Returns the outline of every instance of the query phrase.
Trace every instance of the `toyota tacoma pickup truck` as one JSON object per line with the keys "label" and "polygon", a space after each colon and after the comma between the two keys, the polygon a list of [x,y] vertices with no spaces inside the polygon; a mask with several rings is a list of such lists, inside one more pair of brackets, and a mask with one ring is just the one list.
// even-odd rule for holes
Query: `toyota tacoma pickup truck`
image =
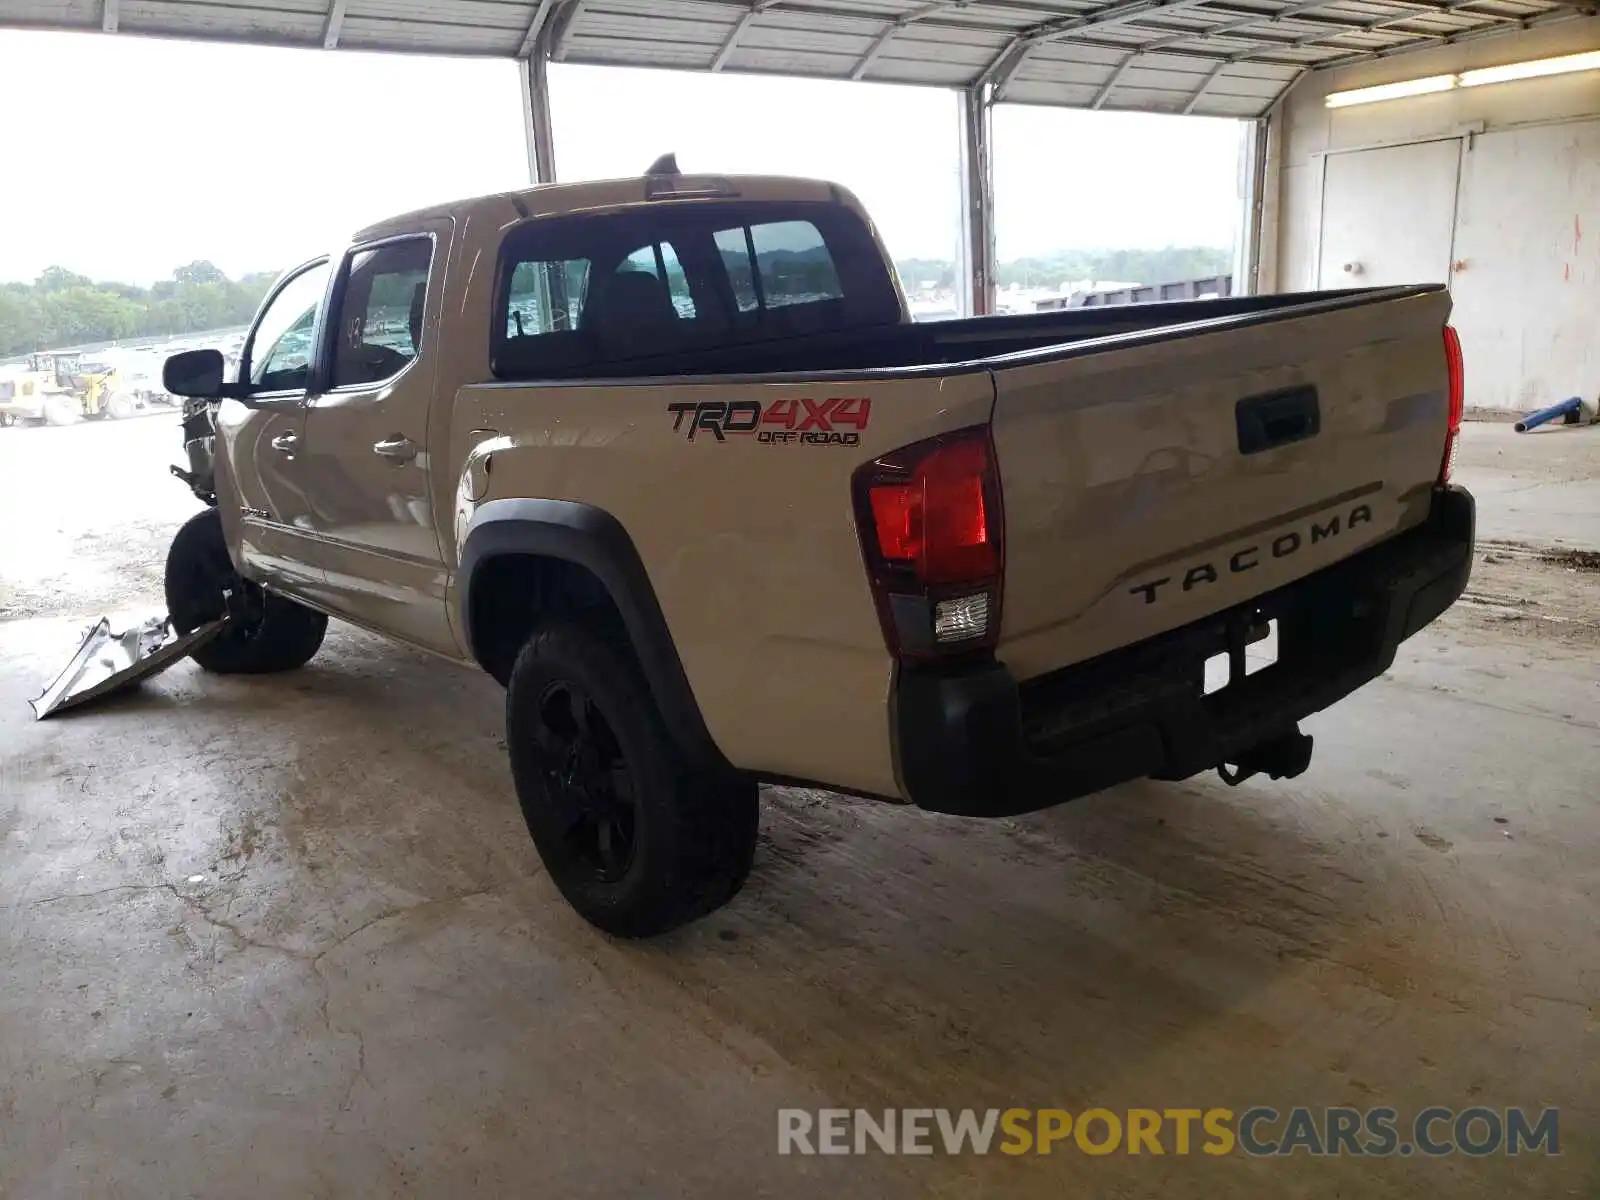
{"label": "toyota tacoma pickup truck", "polygon": [[316,653],[330,615],[485,671],[505,686],[509,764],[528,828],[553,881],[586,920],[619,936],[651,936],[711,911],[739,890],[755,853],[759,781],[801,781],[969,817],[1017,815],[1135,779],[1299,774],[1312,750],[1298,723],[1385,671],[1399,646],[1458,598],[1470,573],[1474,504],[1449,478],[1462,411],[1462,363],[1446,289],[1424,286],[1220,299],[915,324],[869,217],[842,187],[798,179],[683,175],[669,163],[635,180],[550,185],[452,203],[385,221],[285,274],[262,303],[234,372],[211,350],[168,360],[165,387],[184,398],[188,466],[174,469],[210,505],[176,535],[165,574],[170,615],[179,634],[227,617],[225,630],[193,653],[202,668],[226,673],[293,669]]}

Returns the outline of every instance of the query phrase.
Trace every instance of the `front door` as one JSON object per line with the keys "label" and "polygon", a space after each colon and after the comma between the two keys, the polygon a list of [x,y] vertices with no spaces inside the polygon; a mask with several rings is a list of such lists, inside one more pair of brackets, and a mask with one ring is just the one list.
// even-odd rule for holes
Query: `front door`
{"label": "front door", "polygon": [[306,540],[308,497],[301,451],[306,423],[306,399],[318,319],[327,288],[329,265],[325,259],[291,272],[270,294],[240,354],[239,382],[248,388],[250,406],[224,401],[216,415],[217,435],[228,447],[217,459],[228,463],[228,476],[219,479],[219,506],[230,543],[240,547],[241,566],[251,577],[289,594],[313,598],[323,579],[320,571],[311,563]]}
{"label": "front door", "polygon": [[1328,154],[1325,161],[1318,285],[1322,289],[1449,282],[1461,138]]}
{"label": "front door", "polygon": [[356,247],[346,255],[334,293],[326,387],[309,399],[303,453],[313,551],[325,577],[323,604],[353,621],[448,654],[460,653],[446,615],[445,586],[447,577],[434,520],[427,439],[437,358],[436,335],[427,315],[438,311],[449,222],[442,222],[431,232]]}

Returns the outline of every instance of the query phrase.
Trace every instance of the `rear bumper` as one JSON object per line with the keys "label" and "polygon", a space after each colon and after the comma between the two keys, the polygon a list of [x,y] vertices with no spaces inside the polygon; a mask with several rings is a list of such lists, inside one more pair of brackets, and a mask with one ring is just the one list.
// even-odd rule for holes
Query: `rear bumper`
{"label": "rear bumper", "polygon": [[[1475,505],[1469,492],[1450,486],[1435,491],[1428,520],[1407,532],[1244,606],[1020,685],[1001,663],[989,663],[955,672],[900,671],[895,684],[892,716],[897,774],[908,798],[927,810],[974,816],[1006,816],[1036,810],[1143,776],[1177,780],[1225,763],[1347,695],[1390,667],[1400,642],[1429,624],[1461,595],[1471,571]],[[1205,659],[1240,645],[1245,627],[1264,618],[1278,620],[1278,659],[1273,665],[1206,697],[1203,693]]]}

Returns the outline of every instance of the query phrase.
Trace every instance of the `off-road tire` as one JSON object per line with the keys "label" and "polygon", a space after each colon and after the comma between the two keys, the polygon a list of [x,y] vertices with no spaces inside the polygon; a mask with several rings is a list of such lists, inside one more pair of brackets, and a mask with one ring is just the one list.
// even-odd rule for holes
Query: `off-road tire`
{"label": "off-road tire", "polygon": [[[742,887],[753,860],[758,824],[758,788],[754,781],[722,771],[709,774],[688,771],[668,734],[646,683],[628,654],[599,632],[565,618],[538,627],[516,657],[507,688],[507,739],[514,782],[529,833],[555,885],[582,917],[608,934],[633,938],[655,936],[700,917],[727,903]],[[632,835],[626,866],[606,868],[580,844],[583,823],[570,820],[574,803],[552,751],[550,708],[563,696],[583,696],[600,719],[591,723],[593,745],[604,745],[611,778],[626,778]]]}
{"label": "off-road tire", "polygon": [[125,393],[117,393],[112,395],[106,403],[104,414],[108,419],[117,420],[130,418],[135,415],[138,410],[138,403],[135,398]]}
{"label": "off-road tire", "polygon": [[44,399],[42,415],[46,424],[53,426],[63,426],[77,423],[82,417],[81,403],[73,397],[54,394]]}
{"label": "off-road tire", "polygon": [[262,674],[296,669],[310,660],[320,647],[327,627],[326,615],[267,591],[238,575],[229,557],[218,511],[211,508],[195,515],[179,529],[169,550],[165,571],[165,597],[174,631],[182,635],[231,611],[235,623],[190,655],[202,669],[219,674]]}

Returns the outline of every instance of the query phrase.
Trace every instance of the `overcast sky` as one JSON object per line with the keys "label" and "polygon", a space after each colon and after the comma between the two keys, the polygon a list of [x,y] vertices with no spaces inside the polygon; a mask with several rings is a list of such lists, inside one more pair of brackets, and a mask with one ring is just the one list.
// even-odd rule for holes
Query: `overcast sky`
{"label": "overcast sky", "polygon": [[[0,112],[6,167],[0,193],[0,279],[30,279],[53,263],[102,279],[149,283],[192,259],[209,258],[230,274],[283,267],[327,249],[370,220],[440,200],[525,185],[527,168],[516,66],[509,62],[304,51],[78,34],[0,31],[5,96]],[[861,195],[897,256],[955,257],[957,151],[954,94],[941,90],[767,78],[557,66],[550,70],[559,176],[565,180],[639,174],[657,154],[675,150],[685,171],[810,174],[839,181]],[[997,230],[1002,259],[1070,247],[1232,245],[1236,215],[1237,122],[1002,106],[996,113]]]}

